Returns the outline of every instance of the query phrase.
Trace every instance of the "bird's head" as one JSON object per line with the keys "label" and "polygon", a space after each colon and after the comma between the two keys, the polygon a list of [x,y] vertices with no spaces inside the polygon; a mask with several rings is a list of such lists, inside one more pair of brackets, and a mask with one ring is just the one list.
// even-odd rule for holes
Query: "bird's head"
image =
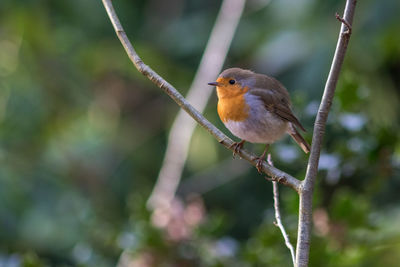
{"label": "bird's head", "polygon": [[212,86],[216,86],[218,98],[228,98],[237,96],[246,93],[252,86],[255,82],[255,74],[251,71],[238,68],[231,68],[225,70],[220,74],[215,82],[207,83]]}

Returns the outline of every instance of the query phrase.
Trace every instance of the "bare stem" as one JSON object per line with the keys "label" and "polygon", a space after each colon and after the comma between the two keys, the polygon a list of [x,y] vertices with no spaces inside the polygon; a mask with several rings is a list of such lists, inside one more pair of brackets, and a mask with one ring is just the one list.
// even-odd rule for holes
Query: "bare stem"
{"label": "bare stem", "polygon": [[[285,244],[289,250],[290,251],[293,264],[295,267],[295,251],[293,246],[290,241],[289,236],[286,231],[283,225],[281,218],[279,200],[279,191],[278,182],[276,181],[272,181],[273,187],[274,208],[275,212],[275,220],[277,220],[273,223],[279,228],[282,234],[285,241]],[[271,158],[271,154],[268,154],[267,160],[270,165],[273,166],[273,163]]]}
{"label": "bare stem", "polygon": [[297,267],[308,267],[311,232],[312,218],[312,202],[313,192],[317,175],[320,153],[328,115],[333,99],[341,68],[348,45],[350,37],[354,13],[356,4],[356,0],[347,0],[344,12],[344,18],[340,20],[342,24],[332,64],[326,83],[321,103],[318,112],[315,123],[312,142],[311,151],[307,168],[306,176],[302,184],[300,192],[300,196],[299,217],[296,261]]}
{"label": "bare stem", "polygon": [[[228,149],[232,150],[234,149],[229,147],[233,145],[233,141],[224,134],[196,110],[176,89],[153,70],[148,65],[144,64],[142,60],[138,55],[134,49],[121,25],[113,7],[111,0],[102,0],[104,6],[118,37],[130,59],[138,70],[166,93],[201,126],[217,139],[217,141],[223,145]],[[288,174],[264,162],[261,169],[264,173],[274,178],[279,178],[284,182],[281,182],[299,192],[301,183],[299,180]],[[258,156],[243,149],[238,153],[240,157],[246,160],[255,166],[257,162],[256,157]]]}

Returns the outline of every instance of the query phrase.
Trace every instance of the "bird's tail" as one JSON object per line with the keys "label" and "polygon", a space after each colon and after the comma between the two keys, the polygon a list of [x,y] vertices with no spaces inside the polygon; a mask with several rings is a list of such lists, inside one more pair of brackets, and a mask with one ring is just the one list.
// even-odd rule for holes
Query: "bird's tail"
{"label": "bird's tail", "polygon": [[289,134],[296,142],[302,149],[305,153],[309,153],[310,151],[310,146],[307,142],[297,130],[290,122],[288,132]]}

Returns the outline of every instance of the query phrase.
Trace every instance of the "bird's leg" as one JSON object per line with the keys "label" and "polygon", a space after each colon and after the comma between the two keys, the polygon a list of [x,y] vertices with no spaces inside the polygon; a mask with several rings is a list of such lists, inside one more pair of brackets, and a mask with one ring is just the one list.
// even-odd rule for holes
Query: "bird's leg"
{"label": "bird's leg", "polygon": [[234,156],[238,153],[239,153],[240,150],[243,146],[245,142],[245,140],[241,140],[240,142],[234,142],[230,147],[230,148],[234,148],[233,157],[234,158],[236,157]]}
{"label": "bird's leg", "polygon": [[256,158],[257,161],[256,166],[257,169],[259,173],[262,173],[261,169],[262,167],[262,165],[266,157],[267,152],[269,147],[269,143],[268,145],[267,143],[265,149],[263,153],[260,157]]}

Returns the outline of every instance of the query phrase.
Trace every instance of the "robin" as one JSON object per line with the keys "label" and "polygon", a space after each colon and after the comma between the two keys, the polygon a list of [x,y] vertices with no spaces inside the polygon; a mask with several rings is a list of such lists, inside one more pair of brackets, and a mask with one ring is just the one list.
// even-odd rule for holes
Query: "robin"
{"label": "robin", "polygon": [[306,140],[300,134],[296,128],[306,131],[292,111],[289,93],[283,85],[275,79],[266,75],[255,73],[251,71],[238,68],[231,68],[223,71],[219,76],[216,81],[208,84],[216,87],[218,102],[217,110],[220,118],[226,127],[236,136],[242,140],[233,144],[234,150],[234,156],[241,149],[246,141],[253,143],[261,143],[266,144],[265,150],[261,156],[257,158],[257,162],[256,167],[260,173],[262,164],[265,159],[269,145],[277,141],[286,133],[290,135],[302,149],[306,153],[310,152],[310,147]]}

